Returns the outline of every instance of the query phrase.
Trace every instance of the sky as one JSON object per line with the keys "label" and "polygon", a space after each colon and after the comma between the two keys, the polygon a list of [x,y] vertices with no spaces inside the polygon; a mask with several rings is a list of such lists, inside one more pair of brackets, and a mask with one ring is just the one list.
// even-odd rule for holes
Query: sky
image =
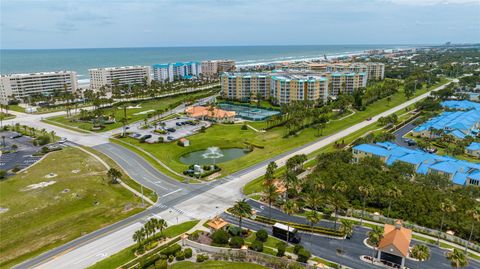
{"label": "sky", "polygon": [[456,43],[480,43],[480,0],[275,0],[0,0],[0,49],[88,48],[191,46],[258,45],[310,45],[333,44],[440,44],[450,41]]}

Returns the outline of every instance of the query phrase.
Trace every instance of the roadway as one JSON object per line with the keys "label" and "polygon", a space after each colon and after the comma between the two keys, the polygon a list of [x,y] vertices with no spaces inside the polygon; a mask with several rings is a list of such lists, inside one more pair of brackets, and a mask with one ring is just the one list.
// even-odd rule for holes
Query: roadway
{"label": "roadway", "polygon": [[[114,132],[82,134],[40,122],[40,115],[31,115],[18,119],[23,124],[55,131],[60,136],[66,137],[71,141],[82,145],[91,146],[104,153],[119,163],[126,172],[133,178],[146,186],[150,187],[159,194],[159,199],[155,205],[138,214],[79,238],[59,247],[44,253],[17,266],[16,268],[82,268],[95,263],[133,244],[132,234],[146,218],[153,215],[164,219],[171,224],[175,224],[195,218],[199,219],[210,218],[222,212],[243,196],[241,191],[243,186],[250,181],[263,175],[269,162],[275,161],[279,167],[284,165],[289,158],[298,154],[309,154],[349,135],[377,121],[380,117],[384,117],[403,109],[428,96],[428,92],[375,116],[371,120],[361,122],[332,135],[317,140],[264,161],[215,181],[202,184],[184,184],[169,178],[158,171],[142,158],[125,148],[108,143],[108,137]],[[433,90],[444,89],[444,85]]]}

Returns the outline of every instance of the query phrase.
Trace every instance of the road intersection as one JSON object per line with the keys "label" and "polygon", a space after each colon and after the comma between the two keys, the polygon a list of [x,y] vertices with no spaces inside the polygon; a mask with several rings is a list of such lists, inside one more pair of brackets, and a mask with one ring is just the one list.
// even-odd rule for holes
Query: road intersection
{"label": "road intersection", "polygon": [[[7,124],[15,122],[50,131],[55,131],[58,136],[65,137],[70,141],[82,145],[92,147],[107,155],[119,164],[130,176],[141,184],[152,189],[157,192],[159,199],[155,205],[136,215],[76,239],[66,244],[44,253],[17,266],[14,268],[85,268],[133,244],[132,235],[142,224],[145,219],[151,216],[156,216],[164,219],[171,224],[180,223],[192,219],[205,219],[221,213],[239,199],[243,197],[241,190],[246,183],[263,175],[269,162],[275,161],[279,167],[283,166],[288,159],[297,154],[310,154],[367,126],[376,122],[380,117],[384,117],[401,110],[428,96],[428,92],[390,109],[375,116],[371,120],[358,123],[341,131],[317,140],[274,157],[215,181],[201,184],[185,184],[170,178],[157,170],[141,157],[127,149],[109,142],[109,137],[120,129],[102,133],[80,133],[44,123],[40,119],[48,115],[28,115],[16,113],[18,118],[4,122]],[[47,116],[61,115],[60,111]],[[444,89],[444,85],[433,90]]]}

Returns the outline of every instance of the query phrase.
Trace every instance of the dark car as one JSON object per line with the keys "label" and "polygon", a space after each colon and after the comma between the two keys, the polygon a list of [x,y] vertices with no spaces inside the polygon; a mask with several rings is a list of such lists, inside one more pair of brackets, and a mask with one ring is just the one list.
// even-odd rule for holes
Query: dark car
{"label": "dark car", "polygon": [[23,134],[16,134],[12,136],[11,135],[10,139],[14,139],[19,138],[23,136]]}
{"label": "dark car", "polygon": [[152,135],[148,134],[144,136],[140,139],[144,140],[148,139],[152,137]]}
{"label": "dark car", "polygon": [[167,131],[170,132],[174,132],[177,130],[173,128],[168,128]]}
{"label": "dark car", "polygon": [[167,136],[167,140],[174,140],[174,137],[170,136]]}
{"label": "dark car", "polygon": [[182,125],[181,122],[176,122],[177,127],[178,126],[181,126]]}

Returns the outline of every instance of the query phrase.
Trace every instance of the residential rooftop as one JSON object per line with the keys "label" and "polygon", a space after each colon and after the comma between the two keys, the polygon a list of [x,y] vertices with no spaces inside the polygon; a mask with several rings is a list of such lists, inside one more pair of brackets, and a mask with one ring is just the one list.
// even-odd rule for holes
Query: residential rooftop
{"label": "residential rooftop", "polygon": [[380,157],[384,160],[387,165],[391,165],[398,161],[412,165],[415,171],[419,174],[438,173],[443,174],[449,178],[454,184],[461,185],[466,185],[471,184],[476,185],[480,185],[480,164],[457,159],[449,156],[444,156],[428,153],[418,149],[414,149],[406,148],[390,142],[380,142],[373,144],[361,144],[353,147],[353,151],[354,155],[360,153],[367,153],[373,156]]}
{"label": "residential rooftop", "polygon": [[457,138],[462,139],[466,137],[467,135],[472,136],[476,136],[479,131],[477,128],[480,121],[480,110],[470,110],[466,111],[455,111],[451,112],[449,111],[441,113],[440,115],[431,119],[417,127],[413,129],[413,134],[426,131],[439,130],[443,130],[446,134],[450,134]]}
{"label": "residential rooftop", "polygon": [[447,108],[454,110],[480,110],[480,103],[474,102],[467,100],[446,100],[448,101],[444,101],[441,103],[442,107]]}

